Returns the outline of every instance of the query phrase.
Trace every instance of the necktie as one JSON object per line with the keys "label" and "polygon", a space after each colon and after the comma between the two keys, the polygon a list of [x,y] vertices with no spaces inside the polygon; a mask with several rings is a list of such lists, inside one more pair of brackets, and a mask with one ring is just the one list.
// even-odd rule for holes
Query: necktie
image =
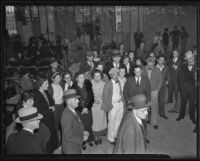
{"label": "necktie", "polygon": [[44,96],[44,97],[48,105],[49,105],[49,101],[46,94],[44,93],[41,94]]}
{"label": "necktie", "polygon": [[138,78],[136,83],[138,87],[140,86],[139,82],[139,78]]}

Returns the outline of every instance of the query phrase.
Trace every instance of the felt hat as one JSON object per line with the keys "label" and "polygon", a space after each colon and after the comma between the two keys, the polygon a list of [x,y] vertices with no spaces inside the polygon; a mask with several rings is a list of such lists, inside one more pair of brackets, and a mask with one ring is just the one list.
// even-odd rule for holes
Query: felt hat
{"label": "felt hat", "polygon": [[53,56],[50,60],[50,65],[56,62],[58,62],[58,60],[54,57]]}
{"label": "felt hat", "polygon": [[121,56],[120,51],[118,50],[113,50],[112,53],[112,57],[119,56]]}
{"label": "felt hat", "polygon": [[33,107],[24,107],[20,109],[19,108],[18,113],[19,117],[14,121],[17,123],[22,123],[29,122],[41,119],[43,118],[43,115],[39,113],[38,112],[37,108]]}
{"label": "felt hat", "polygon": [[144,94],[141,94],[137,95],[131,98],[130,102],[127,106],[128,109],[140,109],[149,107],[151,105],[149,102],[147,105],[146,100],[146,96]]}
{"label": "felt hat", "polygon": [[72,98],[79,98],[82,96],[78,95],[77,94],[75,89],[70,89],[65,91],[64,90],[63,98],[66,100]]}

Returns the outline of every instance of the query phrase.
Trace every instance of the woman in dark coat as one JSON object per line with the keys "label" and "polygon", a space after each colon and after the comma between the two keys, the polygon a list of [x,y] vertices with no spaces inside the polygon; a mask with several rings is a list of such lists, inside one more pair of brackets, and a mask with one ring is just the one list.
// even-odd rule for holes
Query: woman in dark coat
{"label": "woman in dark coat", "polygon": [[[94,102],[94,96],[92,88],[92,85],[90,81],[86,79],[85,80],[84,72],[78,71],[75,76],[76,80],[73,85],[72,88],[76,89],[77,93],[77,94],[81,96],[79,104],[79,106],[76,110],[80,118],[83,123],[84,127],[84,130],[89,132],[89,136],[87,141],[89,145],[89,146],[93,146],[93,142],[92,144],[93,139],[92,126],[93,122],[92,113],[91,109]],[[84,151],[86,148],[86,142],[83,142],[83,146],[82,147]]]}
{"label": "woman in dark coat", "polygon": [[42,114],[43,116],[42,120],[41,118],[41,123],[43,123],[49,128],[51,135],[49,140],[46,145],[47,153],[48,153],[52,154],[55,149],[58,148],[58,138],[54,122],[54,117],[53,113],[54,109],[54,102],[52,98],[48,93],[47,91],[48,87],[49,86],[47,77],[43,74],[40,74],[36,79],[36,84],[35,86],[36,90],[34,94],[34,107],[38,108],[38,112]]}

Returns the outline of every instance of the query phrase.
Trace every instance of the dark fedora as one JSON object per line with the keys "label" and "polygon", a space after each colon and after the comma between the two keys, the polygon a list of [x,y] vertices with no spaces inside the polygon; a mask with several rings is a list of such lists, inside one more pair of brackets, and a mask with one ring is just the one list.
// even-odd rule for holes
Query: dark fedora
{"label": "dark fedora", "polygon": [[118,50],[113,50],[112,53],[112,57],[119,56],[121,56],[120,51]]}
{"label": "dark fedora", "polygon": [[131,98],[130,102],[127,106],[128,109],[138,109],[147,108],[152,104],[148,103],[147,105],[146,100],[146,96],[144,94],[141,94],[137,95]]}
{"label": "dark fedora", "polygon": [[53,56],[50,60],[50,65],[56,62],[58,62],[58,60],[54,57]]}
{"label": "dark fedora", "polygon": [[64,90],[63,98],[66,100],[72,98],[79,98],[82,96],[78,95],[77,94],[75,89],[70,89],[65,91]]}

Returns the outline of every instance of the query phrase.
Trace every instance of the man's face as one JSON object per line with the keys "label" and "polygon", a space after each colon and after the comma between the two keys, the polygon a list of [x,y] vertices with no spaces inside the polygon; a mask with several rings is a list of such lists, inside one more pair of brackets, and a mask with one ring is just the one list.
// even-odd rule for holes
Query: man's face
{"label": "man's face", "polygon": [[173,57],[176,58],[178,57],[179,53],[177,51],[173,51]]}
{"label": "man's face", "polygon": [[147,61],[147,66],[150,67],[151,67],[155,64],[154,63],[153,61],[149,61],[148,63]]}
{"label": "man's face", "polygon": [[134,71],[136,77],[140,77],[142,72],[141,68],[135,68]]}
{"label": "man's face", "polygon": [[165,61],[166,60],[162,57],[161,56],[158,60],[158,64],[160,65],[164,65]]}
{"label": "man's face", "polygon": [[143,108],[141,109],[137,109],[136,108],[135,113],[137,116],[138,117],[141,119],[144,119],[142,120],[146,119],[146,117],[148,114],[148,110],[147,112],[148,108]]}
{"label": "man's face", "polygon": [[119,72],[119,76],[123,78],[125,75],[126,74],[125,69],[121,68]]}
{"label": "man's face", "polygon": [[71,80],[71,78],[70,74],[66,74],[64,77],[64,79],[66,82],[66,83],[70,84]]}
{"label": "man's face", "polygon": [[30,126],[34,129],[38,129],[39,127],[40,120],[35,120],[30,122]]}
{"label": "man's face", "polygon": [[126,66],[129,62],[129,58],[124,58],[123,64],[124,63]]}
{"label": "man's face", "polygon": [[119,56],[114,56],[113,59],[113,63],[114,61],[117,65],[120,61],[121,57]]}
{"label": "man's face", "polygon": [[111,77],[114,79],[112,80],[118,80],[118,73],[114,73],[112,75],[111,73]]}
{"label": "man's face", "polygon": [[79,100],[78,98],[72,98],[71,101],[71,105],[75,108],[79,107],[78,106]]}
{"label": "man's face", "polygon": [[28,107],[33,107],[34,102],[33,98],[28,99],[27,101],[23,101],[23,104]]}
{"label": "man's face", "polygon": [[55,62],[51,64],[51,67],[55,69],[59,68],[58,67],[58,63],[56,62]]}
{"label": "man's face", "polygon": [[77,78],[78,83],[83,84],[85,80],[85,78],[84,74],[80,74]]}

